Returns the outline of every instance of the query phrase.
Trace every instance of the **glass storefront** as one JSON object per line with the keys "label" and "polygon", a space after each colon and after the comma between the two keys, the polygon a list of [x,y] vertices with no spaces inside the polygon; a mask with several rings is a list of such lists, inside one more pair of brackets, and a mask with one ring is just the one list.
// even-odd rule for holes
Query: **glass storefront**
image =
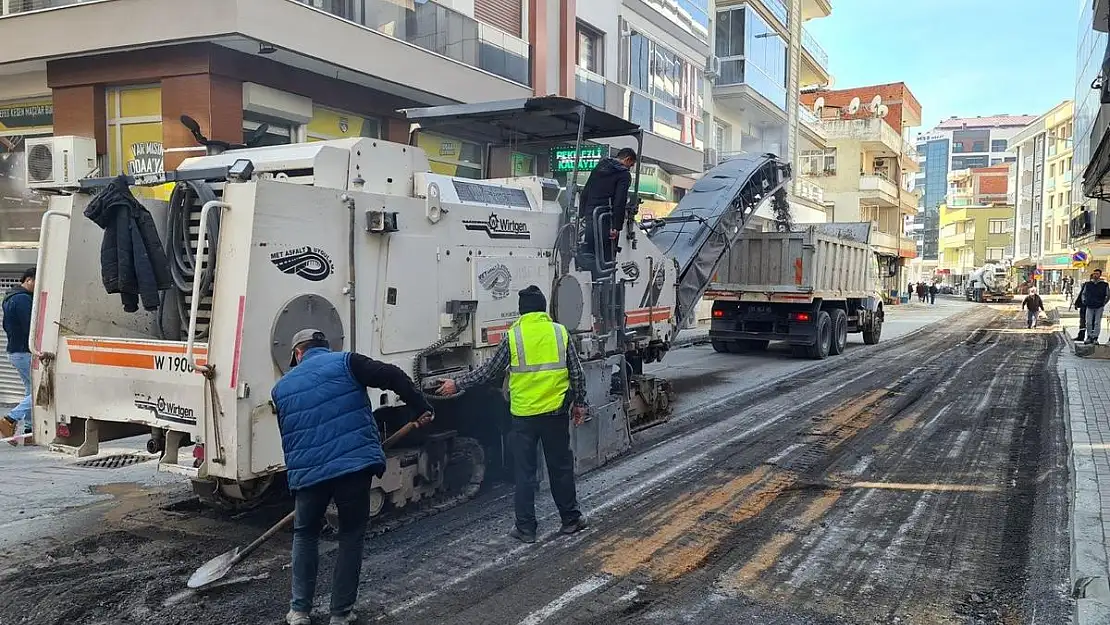
{"label": "glass storefront", "polygon": [[38,240],[42,213],[47,209],[48,197],[28,189],[25,182],[26,140],[33,137],[48,136],[52,135],[53,107],[49,97],[9,102],[0,102],[0,242],[9,243],[33,242]]}

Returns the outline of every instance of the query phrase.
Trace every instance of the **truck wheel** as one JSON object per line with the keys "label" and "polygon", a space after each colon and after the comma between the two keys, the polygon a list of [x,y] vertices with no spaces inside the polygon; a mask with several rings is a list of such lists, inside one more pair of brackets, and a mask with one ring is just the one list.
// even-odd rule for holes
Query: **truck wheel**
{"label": "truck wheel", "polygon": [[830,349],[830,354],[837,355],[844,353],[847,341],[848,325],[847,315],[845,311],[841,309],[834,309],[832,312],[832,327],[833,331]]}
{"label": "truck wheel", "polygon": [[831,318],[827,311],[820,311],[818,315],[816,323],[816,342],[812,345],[808,347],[808,357],[812,359],[823,359],[828,357],[833,339],[833,330]]}
{"label": "truck wheel", "polygon": [[863,332],[863,337],[865,344],[870,345],[878,344],[880,340],[882,327],[882,318],[876,315],[872,319],[870,324]]}
{"label": "truck wheel", "polygon": [[720,353],[730,353],[729,345],[727,342],[718,340],[711,340],[711,345],[715,352]]}

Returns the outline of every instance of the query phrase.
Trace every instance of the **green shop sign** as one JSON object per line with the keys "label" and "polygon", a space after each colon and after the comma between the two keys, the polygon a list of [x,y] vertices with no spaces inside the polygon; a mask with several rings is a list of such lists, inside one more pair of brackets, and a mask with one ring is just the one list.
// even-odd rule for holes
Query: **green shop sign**
{"label": "green shop sign", "polygon": [[[573,172],[575,168],[575,155],[576,151],[574,146],[560,146],[552,149],[550,158],[552,171],[556,173],[567,172]],[[582,145],[578,158],[578,171],[591,172],[601,159],[607,156],[609,147],[601,145]]]}
{"label": "green shop sign", "polygon": [[[637,194],[643,198],[664,201],[671,201],[672,193],[672,181],[671,174],[657,165],[645,163],[641,165],[640,180]],[[578,177],[578,183],[581,188],[586,184],[590,174],[590,170],[580,171]]]}

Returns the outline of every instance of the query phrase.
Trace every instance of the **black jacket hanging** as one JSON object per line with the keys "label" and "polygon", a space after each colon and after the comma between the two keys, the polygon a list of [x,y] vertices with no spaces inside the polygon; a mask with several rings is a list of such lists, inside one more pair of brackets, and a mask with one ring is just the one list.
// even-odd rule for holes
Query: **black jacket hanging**
{"label": "black jacket hanging", "polygon": [[140,297],[144,310],[153,311],[159,308],[160,292],[173,286],[168,259],[158,235],[152,215],[131,193],[125,176],[119,176],[95,196],[85,210],[84,215],[102,228],[104,233],[101,249],[102,280],[107,293],[120,293],[125,312],[137,312]]}

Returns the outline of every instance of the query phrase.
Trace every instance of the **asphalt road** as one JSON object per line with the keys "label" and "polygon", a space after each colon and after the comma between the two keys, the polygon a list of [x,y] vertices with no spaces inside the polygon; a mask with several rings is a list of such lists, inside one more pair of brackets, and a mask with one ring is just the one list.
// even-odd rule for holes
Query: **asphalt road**
{"label": "asphalt road", "polygon": [[[1013,307],[968,306],[947,301],[942,309],[897,315],[956,315],[918,332],[922,319],[906,323],[904,337],[815,364],[772,353],[757,356],[715,355],[707,347],[675,351],[663,366],[682,394],[676,419],[642,434],[632,454],[579,480],[579,493],[592,528],[570,538],[555,535],[558,520],[547,496],[540,495],[541,541],[524,546],[505,536],[511,522],[509,486],[492,486],[473,502],[373,539],[368,546],[359,606],[367,622],[469,624],[757,623],[761,624],[904,623],[1066,623],[1068,614],[1067,477],[1060,388],[1052,362],[1060,339],[1051,329],[1025,331]],[[99,487],[111,498],[80,510],[87,522],[50,542],[36,541],[4,555],[0,569],[0,624],[279,623],[287,605],[288,539],[265,547],[238,572],[252,579],[197,595],[182,592],[187,575],[204,560],[250,538],[285,509],[269,509],[232,521],[199,511],[176,489],[121,485]],[[324,578],[316,601],[326,606],[328,583]]]}

